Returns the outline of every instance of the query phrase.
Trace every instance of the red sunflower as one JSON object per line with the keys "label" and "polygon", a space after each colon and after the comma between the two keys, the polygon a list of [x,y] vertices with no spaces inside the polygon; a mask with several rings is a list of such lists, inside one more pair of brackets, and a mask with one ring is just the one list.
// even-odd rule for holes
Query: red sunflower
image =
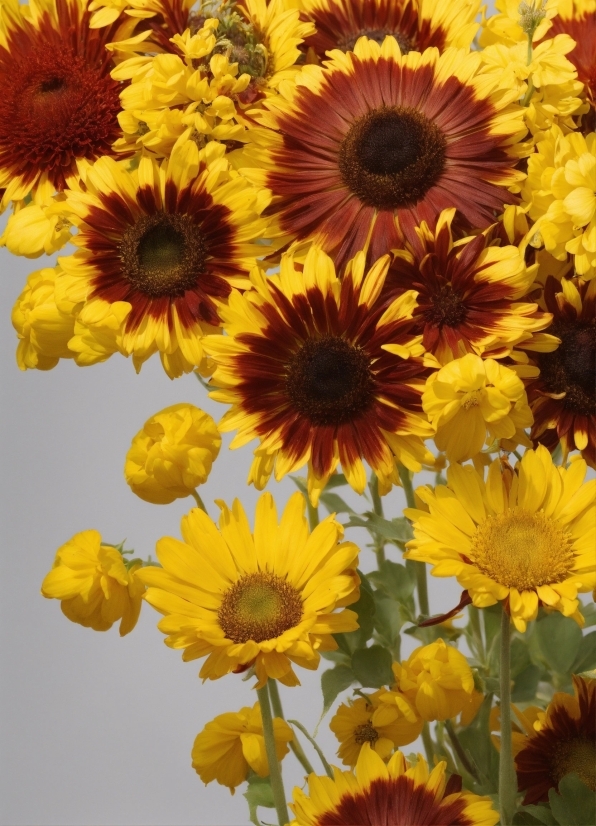
{"label": "red sunflower", "polygon": [[548,38],[563,33],[567,34],[575,40],[575,48],[566,56],[578,71],[578,78],[585,86],[586,97],[592,109],[596,109],[596,3],[592,0],[562,0],[558,5],[558,13],[551,21],[552,27],[548,34]]}

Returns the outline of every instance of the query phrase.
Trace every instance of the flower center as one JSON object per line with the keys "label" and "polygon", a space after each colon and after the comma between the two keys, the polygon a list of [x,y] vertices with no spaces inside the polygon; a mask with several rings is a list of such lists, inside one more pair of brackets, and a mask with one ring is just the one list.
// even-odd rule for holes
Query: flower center
{"label": "flower center", "polygon": [[342,142],[339,152],[339,168],[344,184],[363,202],[378,209],[392,209],[416,204],[438,180],[445,167],[446,140],[440,129],[416,109],[404,107],[383,107],[372,111],[355,122]]}
{"label": "flower center", "polygon": [[218,621],[227,638],[236,643],[244,643],[250,640],[260,642],[280,637],[284,632],[298,625],[303,617],[303,604],[299,592],[284,579],[268,572],[256,572],[244,576],[224,594],[218,613]]}
{"label": "flower center", "polygon": [[370,359],[362,349],[337,336],[325,336],[319,339],[308,339],[294,356],[288,367],[286,388],[296,410],[316,425],[336,425],[353,419],[369,407],[373,397],[374,382],[370,369]]}
{"label": "flower center", "polygon": [[456,327],[466,319],[467,313],[467,309],[465,305],[461,294],[453,290],[450,285],[444,285],[441,289],[430,297],[431,304],[424,313],[424,317],[427,323],[433,326],[440,327],[444,326]]}
{"label": "flower center", "polygon": [[156,213],[143,216],[124,233],[120,246],[120,256],[125,277],[139,291],[152,298],[182,296],[186,290],[196,287],[199,276],[204,272],[207,255],[205,243],[202,234],[189,216],[169,213]]}
{"label": "flower center", "polygon": [[574,558],[571,535],[541,511],[534,514],[518,507],[489,518],[478,527],[472,539],[472,559],[482,572],[501,585],[521,591],[534,589],[543,585],[561,582],[569,575]]}
{"label": "flower center", "polygon": [[355,44],[360,37],[364,36],[372,40],[381,45],[387,36],[393,36],[397,41],[401,51],[404,55],[409,53],[414,47],[412,41],[404,34],[398,31],[394,31],[387,28],[379,29],[364,29],[353,35],[343,37],[338,40],[338,48],[345,52],[353,51]]}
{"label": "flower center", "polygon": [[588,416],[596,416],[596,324],[588,322],[575,322],[557,321],[547,331],[560,338],[562,342],[557,349],[550,353],[544,353],[539,356],[540,377],[549,391],[555,394],[565,393],[563,403],[566,408],[577,414]]}
{"label": "flower center", "polygon": [[368,742],[373,746],[379,738],[379,732],[373,727],[371,723],[365,723],[357,727],[354,732],[354,738],[356,743],[361,744]]}
{"label": "flower center", "polygon": [[580,778],[592,791],[596,791],[596,744],[586,738],[578,738],[557,743],[552,760],[552,767],[553,779],[558,783],[567,773],[576,772]]}

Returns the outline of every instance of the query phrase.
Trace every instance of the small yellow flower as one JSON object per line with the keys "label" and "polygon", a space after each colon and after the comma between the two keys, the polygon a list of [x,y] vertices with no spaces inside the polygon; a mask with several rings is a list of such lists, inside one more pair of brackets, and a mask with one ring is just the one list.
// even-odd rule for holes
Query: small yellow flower
{"label": "small yellow flower", "polygon": [[215,422],[210,415],[190,404],[180,403],[166,408],[150,418],[136,435],[127,454],[124,472],[126,480],[134,493],[144,500],[156,504],[168,504],[179,498],[184,498],[192,494],[196,487],[206,482],[221,445],[221,438]]}
{"label": "small yellow flower", "polygon": [[[192,751],[192,766],[206,785],[214,780],[220,784],[228,787],[233,795],[236,787],[245,781],[250,770],[262,777],[269,776],[269,767],[266,755],[260,706],[258,702],[252,707],[242,707],[239,712],[229,712],[217,716],[205,726],[195,739]],[[280,762],[289,750],[288,743],[293,740],[293,732],[289,725],[281,718],[274,718],[273,727],[277,758]]]}
{"label": "small yellow flower", "polygon": [[429,377],[422,399],[423,408],[436,430],[435,442],[438,448],[446,453],[450,461],[461,462],[471,458],[481,451],[485,443],[490,444],[496,440],[507,440],[507,446],[523,445],[532,447],[524,431],[533,421],[523,384],[515,372],[492,359],[485,359],[473,354],[469,354],[450,363]]}
{"label": "small yellow flower", "polygon": [[116,621],[120,620],[119,635],[124,636],[134,629],[139,616],[142,598],[145,588],[135,573],[143,566],[141,560],[133,560],[126,566],[121,554],[115,547],[102,544],[100,532],[94,530],[88,530],[76,534],[57,551],[53,568],[45,577],[41,587],[43,597],[61,599],[61,608],[66,617],[72,621],[97,631],[107,631]]}

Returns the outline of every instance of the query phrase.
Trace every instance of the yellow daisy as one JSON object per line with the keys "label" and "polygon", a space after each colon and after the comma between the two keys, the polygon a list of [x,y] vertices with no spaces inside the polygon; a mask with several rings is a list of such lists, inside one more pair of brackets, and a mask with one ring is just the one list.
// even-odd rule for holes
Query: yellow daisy
{"label": "yellow daisy", "polygon": [[222,501],[219,530],[202,510],[194,509],[182,519],[183,542],[168,537],[157,543],[157,556],[163,568],[146,567],[138,574],[149,587],[146,600],[166,616],[157,626],[168,635],[166,642],[170,647],[184,650],[183,657],[186,661],[207,656],[199,675],[204,679],[216,679],[228,673],[254,668],[261,688],[270,677],[291,686],[300,684],[292,668],[293,663],[312,670],[318,667],[321,650],[335,650],[337,645],[331,634],[357,630],[356,613],[342,608],[359,598],[359,578],[356,572],[358,548],[351,542],[340,543],[343,533],[342,526],[329,516],[309,534],[304,499],[299,492],[290,498],[278,525],[275,504],[270,494],[263,494],[258,501],[253,535],[241,504],[236,499],[230,511]]}
{"label": "yellow daisy", "polygon": [[298,788],[294,788],[294,803],[290,805],[296,818],[289,826],[323,826],[328,823],[337,826],[408,826],[413,823],[422,826],[436,826],[443,823],[452,826],[496,826],[500,816],[493,808],[490,798],[461,791],[461,777],[454,775],[446,779],[446,762],[440,762],[430,771],[424,758],[419,754],[415,766],[408,763],[401,752],[396,752],[387,765],[366,743],[358,759],[355,772],[343,772],[335,768],[333,779],[310,774],[308,794]]}
{"label": "yellow daisy", "polygon": [[587,470],[586,462],[578,458],[567,468],[554,466],[548,449],[540,445],[536,451],[528,450],[513,471],[497,459],[489,466],[487,482],[473,467],[453,464],[447,470],[447,486],[417,488],[417,499],[428,510],[408,509],[405,513],[414,523],[414,539],[409,543],[406,557],[433,565],[432,574],[441,577],[455,576],[477,607],[486,607],[503,600],[517,629],[522,632],[536,616],[540,605],[582,622],[577,593],[591,591],[596,583],[596,562],[594,558],[594,544],[596,537],[596,479],[582,484]]}

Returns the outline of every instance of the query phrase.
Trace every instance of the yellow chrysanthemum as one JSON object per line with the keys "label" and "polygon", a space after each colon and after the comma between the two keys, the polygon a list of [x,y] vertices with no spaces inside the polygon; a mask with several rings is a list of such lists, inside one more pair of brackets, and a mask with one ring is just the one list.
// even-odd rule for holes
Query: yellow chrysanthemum
{"label": "yellow chrysanthemum", "polygon": [[299,788],[294,788],[294,803],[289,805],[297,818],[289,826],[321,826],[332,823],[336,826],[365,826],[384,823],[409,824],[449,824],[453,826],[495,826],[500,817],[493,808],[490,798],[461,791],[461,778],[454,774],[447,780],[445,762],[440,762],[430,771],[424,758],[420,754],[415,765],[408,764],[401,752],[396,752],[387,765],[366,743],[358,759],[355,772],[343,772],[335,768],[333,778],[309,775],[308,795]]}
{"label": "yellow chrysanthemum", "polygon": [[55,287],[59,272],[54,268],[44,268],[31,274],[28,278],[25,288],[17,300],[13,309],[11,319],[19,340],[16,356],[17,364],[21,370],[32,369],[48,370],[54,368],[61,358],[74,358],[74,353],[67,346],[74,332],[75,318],[69,313],[62,312],[56,304]]}
{"label": "yellow chrysanthemum", "polygon": [[190,404],[180,403],[164,409],[150,418],[134,438],[126,457],[124,473],[127,482],[135,494],[146,501],[156,504],[168,504],[179,498],[184,498],[194,493],[196,487],[206,482],[221,445],[221,438],[215,422],[210,415]]}
{"label": "yellow chrysanthemum", "polygon": [[417,739],[422,730],[424,720],[410,713],[412,709],[408,706],[406,715],[401,708],[397,714],[387,713],[387,709],[380,702],[381,691],[377,691],[367,698],[361,697],[341,704],[329,724],[340,744],[337,754],[344,765],[355,766],[363,746],[368,743],[373,750],[384,760],[388,759],[396,747],[407,745]]}
{"label": "yellow chrysanthemum", "polygon": [[[131,356],[138,371],[146,359],[158,351],[167,374],[174,378],[197,367],[209,373],[201,343],[202,336],[220,325],[218,304],[225,301],[233,287],[242,289],[250,286],[247,271],[264,248],[252,242],[263,236],[267,222],[259,216],[269,200],[268,192],[254,188],[245,178],[231,174],[223,146],[212,142],[201,153],[193,142],[186,142],[163,165],[143,156],[137,171],[128,171],[109,158],[102,159],[87,172],[85,191],[67,191],[67,206],[79,231],[73,242],[79,249],[73,256],[59,259],[64,272],[60,280],[60,306],[76,306],[82,328],[77,333],[78,362],[91,361],[112,342],[113,350]],[[95,329],[100,340],[98,349],[93,344]]]}
{"label": "yellow chrysanthemum", "polygon": [[429,510],[407,509],[406,514],[414,523],[414,539],[408,545],[407,558],[433,564],[432,574],[441,577],[455,576],[477,607],[485,607],[504,600],[517,630],[524,632],[528,621],[535,619],[540,604],[582,622],[577,593],[591,591],[596,583],[596,562],[594,556],[596,533],[596,479],[583,483],[587,468],[586,463],[579,458],[567,468],[555,466],[547,449],[539,445],[538,450],[528,450],[513,471],[497,459],[489,466],[487,482],[473,467],[454,464],[447,471],[448,485],[435,488],[422,487],[417,490],[418,501]]}
{"label": "yellow chrysanthemum", "polygon": [[429,377],[422,399],[423,408],[436,430],[435,441],[438,448],[445,452],[450,461],[460,462],[471,458],[481,451],[485,443],[491,444],[496,440],[507,440],[508,446],[521,444],[531,448],[531,443],[523,431],[533,423],[523,383],[514,371],[502,365],[493,359],[484,359],[474,354],[468,354],[462,358],[454,360]]}
{"label": "yellow chrysanthemum", "polygon": [[[228,787],[233,795],[236,787],[245,781],[250,770],[262,777],[269,776],[269,767],[266,754],[260,706],[258,702],[252,707],[242,707],[239,712],[230,712],[218,715],[205,726],[195,739],[192,751],[192,766],[206,785],[214,780],[220,784]],[[277,757],[280,762],[289,750],[288,743],[293,740],[293,732],[289,725],[281,718],[273,718],[273,730]]]}
{"label": "yellow chrysanthemum", "polygon": [[50,255],[64,247],[71,239],[71,222],[63,213],[64,195],[60,194],[54,197],[44,199],[41,193],[36,191],[30,203],[20,205],[8,219],[4,232],[0,238],[0,246],[5,246],[11,254],[32,258],[36,258],[43,254]]}
{"label": "yellow chrysanthemum", "polygon": [[163,568],[145,567],[139,575],[149,587],[146,600],[166,616],[157,626],[168,635],[166,642],[172,648],[184,649],[183,657],[186,661],[208,656],[198,675],[205,679],[216,679],[233,671],[243,671],[253,666],[261,688],[270,677],[290,686],[299,684],[291,663],[313,670],[318,667],[321,650],[333,650],[338,647],[331,634],[353,631],[358,627],[355,612],[345,609],[333,614],[334,610],[356,602],[359,596],[359,578],[356,572],[358,548],[351,542],[340,543],[344,528],[330,516],[309,534],[304,499],[299,492],[290,498],[278,526],[276,508],[271,494],[264,494],[258,501],[253,535],[241,504],[236,499],[231,510],[222,502],[219,530],[203,511],[196,508],[181,520],[184,543],[172,538],[161,539],[157,545],[157,556]]}
{"label": "yellow chrysanthemum", "polygon": [[520,4],[519,0],[495,0],[496,13],[484,17],[478,43],[483,49],[495,43],[499,44],[512,45],[523,42],[527,43],[528,35],[522,26],[526,21],[522,19],[522,6],[533,7],[541,18],[538,25],[533,34],[533,42],[540,42],[549,31],[552,25],[552,19],[557,15],[558,7],[560,0],[531,0],[527,3]]}
{"label": "yellow chrysanthemum", "polygon": [[133,560],[125,565],[122,555],[114,546],[102,544],[99,532],[95,530],[88,530],[76,534],[57,551],[53,567],[43,580],[41,591],[43,597],[61,599],[61,608],[66,617],[72,621],[97,631],[106,631],[120,619],[119,633],[122,637],[134,629],[139,616],[142,598],[145,588],[137,574],[142,566],[141,560]]}

